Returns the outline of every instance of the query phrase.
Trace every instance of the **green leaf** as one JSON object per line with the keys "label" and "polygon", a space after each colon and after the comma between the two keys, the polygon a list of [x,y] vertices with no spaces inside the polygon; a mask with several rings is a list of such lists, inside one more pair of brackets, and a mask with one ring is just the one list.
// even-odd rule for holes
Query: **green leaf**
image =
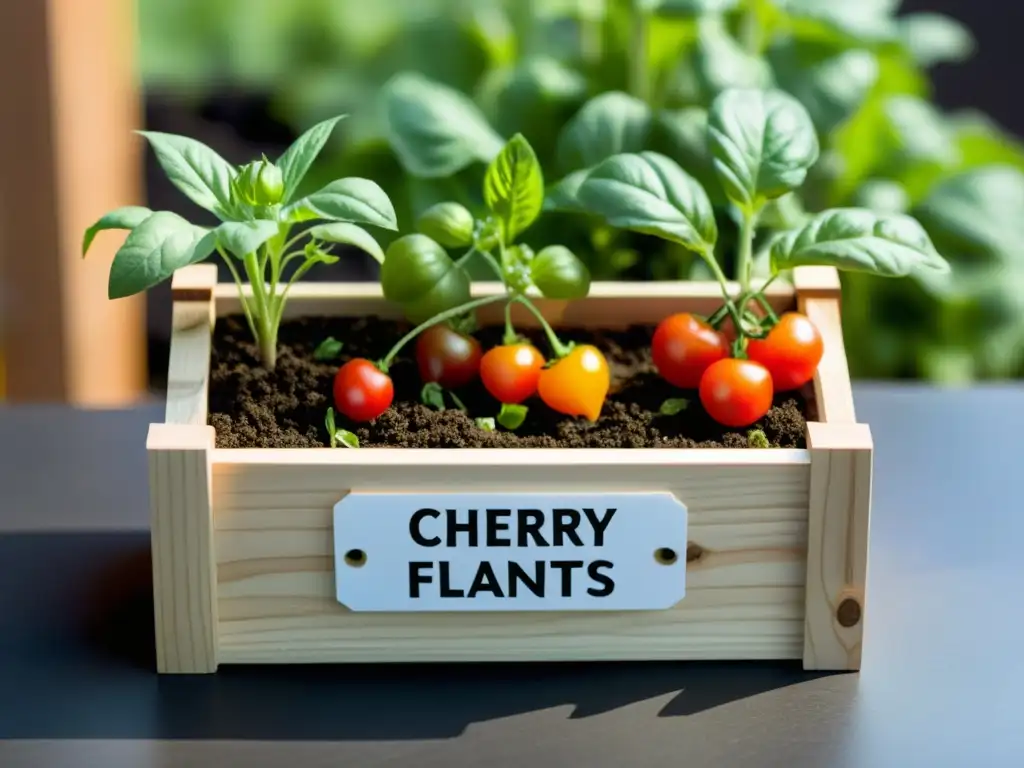
{"label": "green leaf", "polygon": [[407,172],[416,176],[431,178],[449,176],[476,162],[490,162],[502,148],[504,141],[489,125],[481,112],[467,96],[415,73],[406,72],[395,76],[384,86],[383,93],[389,142]]}
{"label": "green leaf", "polygon": [[420,398],[422,403],[439,411],[443,411],[447,409],[444,402],[444,389],[436,382],[426,382],[422,388]]}
{"label": "green leaf", "polygon": [[575,212],[584,212],[584,208],[577,198],[577,193],[580,186],[589,174],[591,169],[576,171],[568,175],[548,189],[544,199],[543,210],[548,211]]}
{"label": "green leaf", "polygon": [[509,430],[514,431],[524,423],[528,413],[528,407],[516,404],[502,404],[498,415],[496,418],[497,423]]}
{"label": "green leaf", "polygon": [[910,96],[895,96],[886,101],[883,108],[888,122],[890,142],[894,152],[902,163],[931,162],[943,164],[955,164],[959,158],[959,153],[952,130],[938,110],[925,100]]}
{"label": "green leaf", "polygon": [[282,203],[289,203],[312,164],[322,150],[337,123],[346,116],[342,115],[330,118],[315,125],[300,136],[281,156],[276,163],[283,176],[284,188]]}
{"label": "green leaf", "polygon": [[897,214],[887,214],[852,208],[829,210],[818,214],[804,227],[780,237],[771,248],[772,269],[778,271],[802,265],[826,265],[849,271],[866,272],[887,277],[902,277],[922,271],[948,272],[950,266],[938,253],[924,228],[913,217]]}
{"label": "green leaf", "polygon": [[224,222],[214,230],[218,244],[239,258],[243,258],[247,254],[256,252],[260,246],[280,232],[278,222],[266,220],[255,220],[242,222]]}
{"label": "green leaf", "polygon": [[320,343],[314,351],[314,359],[318,361],[328,361],[337,359],[343,347],[343,343],[332,337],[328,337]]}
{"label": "green leaf", "polygon": [[660,415],[672,416],[676,415],[687,409],[689,405],[689,400],[682,398],[671,398],[664,401],[659,408]]}
{"label": "green leaf", "polygon": [[297,222],[319,219],[324,219],[376,226],[388,230],[397,231],[396,213],[388,196],[376,182],[361,178],[344,178],[332,182],[316,192],[293,203],[281,212],[286,221]]}
{"label": "green leaf", "polygon": [[488,167],[484,182],[484,196],[486,205],[501,221],[506,244],[510,243],[534,222],[541,212],[544,195],[544,182],[539,162],[531,146],[521,134],[516,134],[502,150]]}
{"label": "green leaf", "polygon": [[478,428],[484,431],[493,432],[496,428],[496,423],[494,417],[479,417],[473,420]]}
{"label": "green leaf", "polygon": [[828,134],[852,116],[865,102],[879,78],[879,65],[876,56],[868,50],[849,50],[835,54],[831,48],[803,43],[794,39],[788,39],[774,46],[769,54],[779,87],[792,94],[807,110],[820,134]]}
{"label": "green leaf", "polygon": [[650,149],[666,156],[675,161],[699,182],[708,194],[713,205],[724,205],[727,201],[714,167],[707,140],[708,113],[703,107],[692,107],[679,110],[662,110],[657,114],[651,141]]}
{"label": "green leaf", "polygon": [[621,154],[606,160],[590,173],[577,192],[578,199],[592,212],[605,218],[611,226],[657,236],[678,243],[691,250],[710,255],[718,237],[717,226],[710,200],[701,185],[668,157],[652,152]]}
{"label": "green leaf", "polygon": [[546,298],[572,300],[585,297],[589,292],[591,277],[586,265],[567,248],[560,245],[552,245],[541,250],[530,263],[531,280]]}
{"label": "green leaf", "polygon": [[360,226],[350,223],[336,222],[316,226],[310,229],[309,233],[314,239],[327,242],[350,245],[370,254],[379,264],[384,262],[384,253],[380,245],[372,235]]}
{"label": "green leaf", "polygon": [[878,179],[865,182],[856,192],[854,199],[858,206],[880,213],[906,213],[910,206],[910,198],[902,184],[895,181]]}
{"label": "green leaf", "polygon": [[461,204],[453,202],[441,202],[431,206],[421,214],[417,222],[417,229],[423,234],[435,240],[446,248],[456,248],[470,245],[473,241],[475,220],[471,212]]}
{"label": "green leaf", "polygon": [[108,294],[110,299],[124,298],[146,290],[168,279],[178,268],[200,261],[208,256],[213,250],[213,238],[207,235],[207,230],[194,226],[178,215],[168,212],[155,212],[133,230],[115,256],[109,276]]}
{"label": "green leaf", "polygon": [[437,243],[424,235],[412,234],[394,241],[388,248],[381,270],[381,283],[385,298],[401,306],[409,320],[415,323],[423,322],[441,312],[470,301],[470,281],[465,271],[457,267],[446,251]]}
{"label": "green leaf", "polygon": [[170,181],[195,203],[224,219],[233,217],[235,206],[231,198],[230,187],[236,172],[232,166],[211,148],[191,138],[159,132],[139,131],[140,135],[146,138],[152,147],[159,163]]}
{"label": "green leaf", "polygon": [[343,447],[355,449],[360,447],[360,442],[357,435],[345,429],[337,429],[335,433],[335,442]]}
{"label": "green leaf", "polygon": [[958,21],[942,14],[934,13],[914,13],[902,17],[897,20],[899,38],[919,66],[927,68],[941,63],[952,62],[961,62],[969,58],[976,50],[976,42],[970,31]]}
{"label": "green leaf", "polygon": [[801,186],[819,155],[819,145],[813,124],[804,107],[791,96],[780,91],[728,90],[716,99],[709,113],[708,136],[715,167],[728,197],[741,207],[750,210],[758,208],[764,201],[778,197]]}
{"label": "green leaf", "polygon": [[959,174],[942,182],[914,209],[914,213],[945,253],[976,261],[1007,263],[1019,260],[1024,234],[1024,171],[1009,166],[993,165]]}
{"label": "green leaf", "polygon": [[83,238],[82,251],[82,256],[85,256],[95,237],[100,231],[117,229],[122,230],[132,230],[146,220],[153,213],[149,208],[136,206],[126,206],[111,211],[106,214],[86,230]]}
{"label": "green leaf", "polygon": [[654,6],[658,11],[666,13],[681,13],[699,15],[721,13],[732,10],[740,4],[740,0],[660,0],[660,2],[655,2]]}
{"label": "green leaf", "polygon": [[559,138],[557,151],[559,164],[566,173],[591,167],[616,154],[639,151],[645,148],[651,125],[652,117],[650,109],[643,101],[621,92],[609,92],[600,95],[587,102],[565,126]]}
{"label": "green leaf", "polygon": [[896,25],[892,16],[899,4],[900,0],[802,0],[785,0],[785,10],[793,17],[813,20],[854,40],[870,43],[879,43],[893,40],[896,35]]}
{"label": "green leaf", "polygon": [[337,443],[336,434],[337,433],[335,422],[334,411],[332,407],[328,407],[325,418],[325,427],[329,436],[330,447],[335,448]]}
{"label": "green leaf", "polygon": [[721,92],[731,88],[743,88],[760,89],[770,87],[773,82],[772,72],[767,62],[759,56],[750,53],[728,32],[722,19],[716,16],[710,16],[701,20],[697,45],[693,52],[691,64],[703,103],[709,103]]}

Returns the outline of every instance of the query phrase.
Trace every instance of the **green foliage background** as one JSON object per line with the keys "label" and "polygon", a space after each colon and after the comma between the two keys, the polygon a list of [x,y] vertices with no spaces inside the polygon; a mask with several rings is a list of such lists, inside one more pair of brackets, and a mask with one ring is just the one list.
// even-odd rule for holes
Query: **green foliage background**
{"label": "green foliage background", "polygon": [[[1024,146],[978,113],[942,114],[932,102],[927,69],[938,63],[962,61],[974,51],[971,33],[952,19],[933,14],[898,15],[899,0],[374,0],[140,0],[142,74],[147,87],[199,98],[224,87],[268,94],[274,115],[299,132],[330,115],[350,113],[323,154],[311,186],[344,175],[374,178],[394,200],[402,233],[412,231],[416,216],[433,203],[451,198],[479,211],[482,174],[495,140],[523,132],[538,153],[549,185],[615,151],[654,149],[674,158],[715,192],[703,138],[705,108],[727,86],[780,87],[801,100],[815,121],[823,151],[799,200],[791,195],[772,207],[763,223],[791,224],[810,211],[848,205],[909,212],[921,221],[954,270],[942,279],[899,280],[844,274],[844,318],[851,365],[857,377],[888,378],[916,377],[951,383],[1024,374]],[[642,235],[613,233],[573,213],[547,213],[523,239],[534,247],[561,241],[587,261],[595,279],[669,279],[706,277],[691,254]],[[412,95],[428,105],[447,105],[442,118],[462,131],[456,148],[420,145],[402,154],[391,143],[382,89],[403,71],[422,75]],[[727,269],[735,225],[721,198],[717,209]],[[454,150],[457,172],[437,176],[423,161]],[[604,93],[603,106],[574,115]],[[463,164],[458,153],[480,155]]]}

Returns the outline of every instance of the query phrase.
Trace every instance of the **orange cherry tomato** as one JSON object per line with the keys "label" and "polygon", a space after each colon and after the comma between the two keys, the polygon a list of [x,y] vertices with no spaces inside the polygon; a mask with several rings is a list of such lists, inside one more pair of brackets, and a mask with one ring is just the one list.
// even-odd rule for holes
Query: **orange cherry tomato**
{"label": "orange cherry tomato", "polygon": [[773,385],[770,373],[762,364],[753,361],[728,358],[717,362],[706,370],[700,384],[699,393],[701,402],[708,414],[716,421],[724,426],[737,428],[751,425],[766,415],[772,405]]}
{"label": "orange cherry tomato", "polygon": [[804,314],[789,312],[782,315],[765,339],[748,341],[747,358],[761,364],[770,372],[773,382],[774,392],[798,389],[812,379],[823,356],[823,340],[817,328]]}
{"label": "orange cherry tomato", "polygon": [[573,416],[583,416],[592,421],[597,421],[610,386],[610,372],[606,359],[598,349],[590,345],[578,346],[548,369],[542,370],[538,384],[538,392],[544,403],[557,412]]}
{"label": "orange cherry tomato", "polygon": [[485,353],[480,362],[480,378],[488,392],[500,402],[508,404],[517,404],[533,395],[537,391],[538,381],[546,360],[536,348],[528,344],[515,344],[495,347]]}
{"label": "orange cherry tomato", "polygon": [[724,336],[713,328],[705,321],[687,313],[679,313],[666,318],[658,325],[652,340],[652,359],[661,377],[678,388],[696,389],[705,370],[713,363],[729,356],[729,346]]}

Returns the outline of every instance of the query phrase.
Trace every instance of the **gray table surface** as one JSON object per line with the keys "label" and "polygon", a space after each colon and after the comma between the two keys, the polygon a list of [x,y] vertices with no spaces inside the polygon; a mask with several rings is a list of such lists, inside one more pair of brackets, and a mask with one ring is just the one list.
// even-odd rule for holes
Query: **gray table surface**
{"label": "gray table surface", "polygon": [[77,412],[50,407],[0,409],[0,765],[4,768],[211,765],[278,766],[611,766],[916,768],[1024,766],[1024,557],[1024,509],[1019,488],[1024,467],[1024,388],[1008,386],[943,392],[915,386],[856,386],[858,417],[871,424],[877,447],[863,671],[858,674],[808,674],[792,664],[650,663],[644,664],[303,667],[225,667],[217,676],[159,678],[154,674],[148,572],[146,461],[143,447],[147,424],[161,415],[157,406],[122,412]]}

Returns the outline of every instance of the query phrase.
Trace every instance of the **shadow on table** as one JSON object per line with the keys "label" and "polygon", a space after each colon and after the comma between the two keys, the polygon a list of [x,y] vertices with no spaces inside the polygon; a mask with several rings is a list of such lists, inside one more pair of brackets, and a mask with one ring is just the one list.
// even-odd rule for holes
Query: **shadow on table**
{"label": "shadow on table", "polygon": [[225,666],[215,675],[158,677],[154,671],[152,606],[148,536],[139,533],[0,536],[0,654],[0,738],[125,738],[310,740],[392,740],[456,737],[470,724],[572,704],[572,719],[589,717],[678,691],[659,714],[664,717],[686,716],[822,676],[802,671],[798,663],[651,663]]}

